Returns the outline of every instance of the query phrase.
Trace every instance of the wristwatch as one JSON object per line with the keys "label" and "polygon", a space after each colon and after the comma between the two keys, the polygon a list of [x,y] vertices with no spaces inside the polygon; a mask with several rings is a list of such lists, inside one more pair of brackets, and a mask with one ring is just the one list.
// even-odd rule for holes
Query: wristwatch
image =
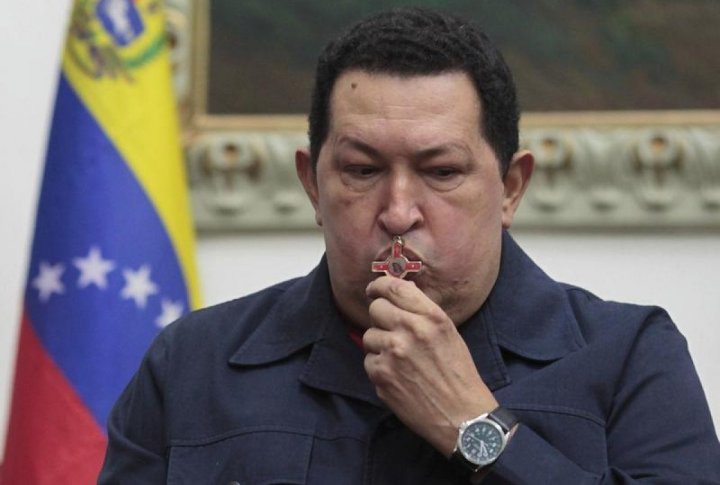
{"label": "wristwatch", "polygon": [[475,472],[497,460],[506,446],[509,432],[518,421],[514,415],[500,406],[492,411],[460,424],[456,446],[451,456],[451,461],[467,471]]}

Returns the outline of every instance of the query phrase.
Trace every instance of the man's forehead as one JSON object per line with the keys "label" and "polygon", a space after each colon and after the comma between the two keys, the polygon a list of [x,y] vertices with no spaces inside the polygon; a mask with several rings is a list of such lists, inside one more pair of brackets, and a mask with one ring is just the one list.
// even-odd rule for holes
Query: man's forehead
{"label": "man's forehead", "polygon": [[361,69],[348,69],[340,74],[336,79],[332,88],[331,98],[352,93],[361,88],[379,89],[394,84],[409,84],[414,82],[425,81],[437,85],[448,84],[448,80],[455,84],[462,84],[471,89],[477,102],[480,103],[480,97],[469,73],[461,70],[452,70],[433,73],[400,73],[381,71],[377,72]]}
{"label": "man's forehead", "polygon": [[328,109],[330,131],[342,131],[354,119],[360,119],[364,116],[373,116],[384,121],[391,120],[413,122],[421,119],[436,120],[438,125],[445,119],[450,118],[472,124],[474,132],[481,132],[482,115],[481,110],[481,102],[474,84],[469,75],[461,71],[451,71],[434,74],[412,74],[378,73],[361,70],[349,70],[339,76],[333,88]]}

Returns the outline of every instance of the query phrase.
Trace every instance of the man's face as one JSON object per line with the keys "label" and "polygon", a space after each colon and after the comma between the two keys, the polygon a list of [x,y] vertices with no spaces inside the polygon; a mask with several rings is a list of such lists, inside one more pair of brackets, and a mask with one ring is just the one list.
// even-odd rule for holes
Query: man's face
{"label": "man's face", "polygon": [[481,306],[494,284],[499,268],[502,228],[510,225],[519,198],[515,187],[505,188],[495,153],[482,135],[479,97],[470,78],[464,73],[403,77],[352,70],[338,77],[331,96],[329,133],[320,151],[316,170],[313,174],[307,151],[297,152],[298,173],[315,208],[318,223],[323,226],[331,281],[334,297],[341,311],[356,324],[368,326],[365,288],[378,274],[370,272],[371,262],[387,258],[395,235],[403,236],[407,258],[423,260],[422,272],[407,276],[459,325]]}

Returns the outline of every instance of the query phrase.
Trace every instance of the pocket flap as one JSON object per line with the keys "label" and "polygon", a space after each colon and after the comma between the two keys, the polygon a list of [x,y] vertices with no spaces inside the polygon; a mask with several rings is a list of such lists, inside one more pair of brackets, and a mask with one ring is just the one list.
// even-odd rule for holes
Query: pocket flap
{"label": "pocket flap", "polygon": [[168,468],[168,484],[219,484],[224,485],[235,483],[239,485],[304,484],[306,480],[313,440],[310,434],[273,430],[252,430],[211,442],[199,444],[184,444],[171,446]]}

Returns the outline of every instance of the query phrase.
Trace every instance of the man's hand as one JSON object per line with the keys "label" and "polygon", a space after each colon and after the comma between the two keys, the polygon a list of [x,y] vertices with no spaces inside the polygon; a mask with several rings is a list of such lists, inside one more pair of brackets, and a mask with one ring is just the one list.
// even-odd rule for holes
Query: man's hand
{"label": "man's hand", "polygon": [[378,395],[405,424],[446,456],[450,455],[455,445],[458,427],[461,422],[495,409],[497,402],[479,375],[466,345],[450,318],[412,282],[384,275],[369,284],[366,293],[372,300],[369,311],[373,326],[366,331],[363,340],[366,353],[365,368],[376,389]]}

